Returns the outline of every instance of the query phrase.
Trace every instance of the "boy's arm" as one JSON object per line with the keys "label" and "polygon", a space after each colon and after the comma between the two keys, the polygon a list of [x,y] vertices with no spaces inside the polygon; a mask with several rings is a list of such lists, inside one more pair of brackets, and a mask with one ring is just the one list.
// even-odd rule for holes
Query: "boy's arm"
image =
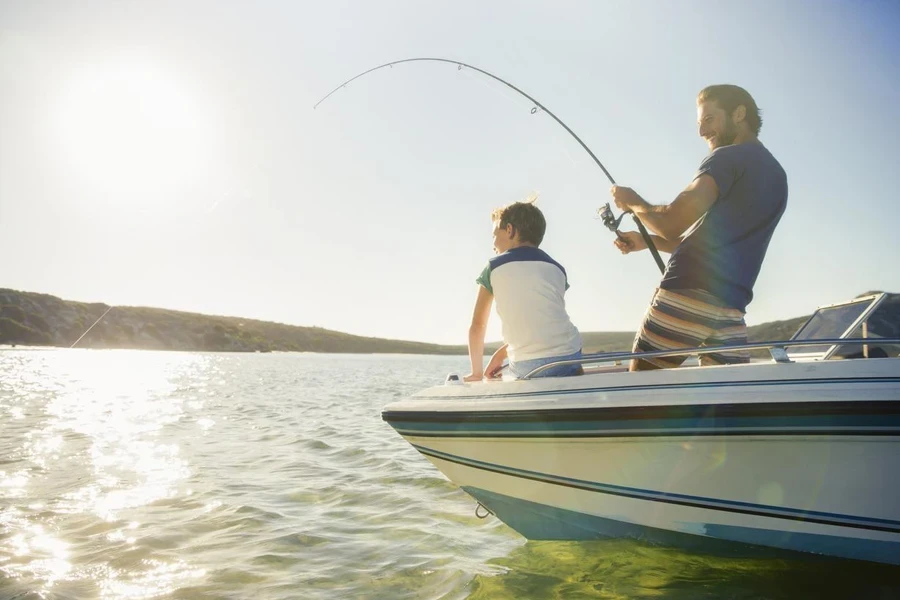
{"label": "boy's arm", "polygon": [[500,372],[503,366],[503,361],[507,359],[508,355],[508,344],[504,343],[494,353],[489,361],[487,368],[485,370],[485,375],[490,379],[500,377]]}
{"label": "boy's arm", "polygon": [[471,372],[463,379],[467,382],[480,381],[483,377],[484,341],[489,317],[494,296],[484,286],[479,286],[478,294],[473,312],[472,321],[469,329],[468,344]]}

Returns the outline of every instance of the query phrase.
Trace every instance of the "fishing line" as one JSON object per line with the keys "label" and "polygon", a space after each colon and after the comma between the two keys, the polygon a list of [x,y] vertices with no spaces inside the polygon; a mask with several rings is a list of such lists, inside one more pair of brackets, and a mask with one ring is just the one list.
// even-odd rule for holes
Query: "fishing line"
{"label": "fishing line", "polygon": [[110,306],[83,334],[69,347],[74,348],[94,327],[112,310],[113,306]]}
{"label": "fishing line", "polygon": [[[567,125],[545,106],[533,97],[512,84],[480,68],[458,61],[433,57],[416,57],[394,61],[376,66],[356,75],[337,86],[317,102],[313,107],[315,109],[332,95],[357,79],[377,70],[399,64],[411,62],[440,62],[456,65],[458,70],[465,68],[471,69],[487,76],[505,85],[530,100],[534,104],[530,110],[531,114],[536,114],[539,110],[544,112],[552,118],[574,138],[591,157],[612,184],[617,184],[607,169],[590,149]],[[665,270],[664,264],[655,245],[645,227],[636,214],[631,213],[637,227],[661,272]],[[600,209],[602,214],[611,212],[608,204]],[[621,237],[617,229],[621,216],[615,223],[616,227],[615,231],[616,235]],[[605,224],[609,221],[604,219]]]}

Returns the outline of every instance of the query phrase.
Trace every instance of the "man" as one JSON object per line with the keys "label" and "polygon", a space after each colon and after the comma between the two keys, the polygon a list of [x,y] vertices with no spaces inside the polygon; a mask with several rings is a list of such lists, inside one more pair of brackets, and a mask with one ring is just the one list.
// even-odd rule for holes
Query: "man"
{"label": "man", "polygon": [[[692,182],[668,205],[652,206],[630,188],[614,185],[610,192],[620,210],[635,212],[648,229],[657,235],[651,236],[658,249],[671,254],[667,267],[635,340],[633,352],[746,343],[747,335],[744,316],[771,237],[786,207],[788,190],[786,175],[780,164],[758,139],[762,122],[757,104],[747,91],[735,85],[715,85],[702,89],[697,98],[699,135],[707,140],[711,152],[702,162]],[[686,356],[639,359],[631,361],[631,371],[679,366]],[[748,352],[732,352],[701,355],[701,365],[749,362]],[[648,247],[638,232],[625,232],[614,244],[624,255]]]}

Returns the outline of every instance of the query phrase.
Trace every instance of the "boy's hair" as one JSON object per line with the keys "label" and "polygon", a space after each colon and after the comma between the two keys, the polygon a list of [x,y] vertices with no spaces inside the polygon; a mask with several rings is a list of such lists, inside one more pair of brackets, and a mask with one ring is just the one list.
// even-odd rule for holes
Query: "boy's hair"
{"label": "boy's hair", "polygon": [[736,85],[724,84],[708,86],[699,92],[697,99],[697,104],[711,100],[716,102],[726,113],[730,117],[737,107],[743,105],[746,111],[746,121],[750,129],[758,136],[762,125],[761,111],[752,97],[746,90]]}
{"label": "boy's hair", "polygon": [[542,213],[534,204],[534,199],[522,202],[516,202],[496,209],[491,213],[492,221],[498,221],[501,228],[511,225],[513,226],[513,235],[517,234],[520,243],[531,243],[538,247],[543,239],[546,229],[546,221]]}

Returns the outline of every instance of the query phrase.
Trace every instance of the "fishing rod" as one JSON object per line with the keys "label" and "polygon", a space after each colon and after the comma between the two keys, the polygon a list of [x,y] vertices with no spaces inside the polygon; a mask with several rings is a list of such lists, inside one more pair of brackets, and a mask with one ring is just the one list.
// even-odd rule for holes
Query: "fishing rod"
{"label": "fishing rod", "polygon": [[[471,69],[498,81],[530,100],[534,105],[531,110],[531,114],[535,114],[539,109],[549,115],[573,137],[590,156],[612,184],[617,184],[609,172],[587,145],[558,117],[533,97],[517,87],[495,75],[477,67],[458,61],[441,58],[425,57],[415,57],[389,62],[369,69],[347,80],[332,90],[316,103],[313,108],[316,108],[336,92],[355,80],[377,70],[397,64],[422,61],[447,63],[456,65],[459,71],[464,67]],[[637,215],[631,212],[632,216],[639,231],[661,272],[665,270],[664,264],[655,245],[645,227]],[[615,220],[608,203],[599,210],[603,223],[621,239],[621,235],[617,228],[625,213]]]}

